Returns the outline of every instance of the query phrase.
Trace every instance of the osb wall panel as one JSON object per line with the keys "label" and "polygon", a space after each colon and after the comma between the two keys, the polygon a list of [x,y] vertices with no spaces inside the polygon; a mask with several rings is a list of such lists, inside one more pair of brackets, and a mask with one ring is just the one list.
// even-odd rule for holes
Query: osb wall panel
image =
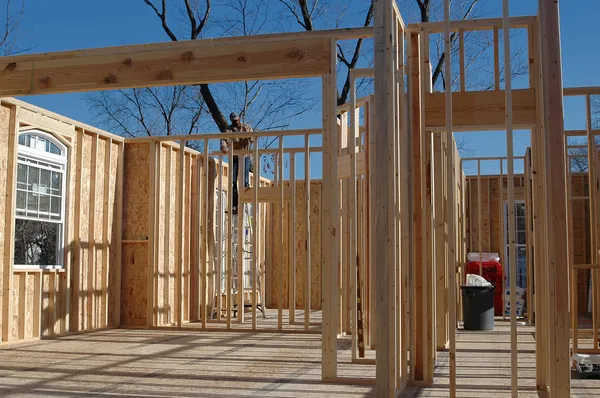
{"label": "osb wall panel", "polygon": [[[182,231],[183,235],[181,292],[183,320],[189,320],[190,275],[193,241],[191,232],[192,216],[191,206],[196,204],[192,197],[192,186],[195,182],[191,179],[192,167],[197,158],[195,154],[189,153],[185,155],[182,214],[177,214],[177,195],[179,184],[179,147],[170,143],[162,143],[156,163],[157,182],[155,199],[158,211],[154,223],[157,261],[152,270],[155,276],[155,290],[153,306],[157,314],[157,326],[171,325],[176,322],[176,268],[178,231],[177,226],[178,216],[183,218]],[[149,230],[150,204],[149,195],[151,174],[150,173],[150,143],[127,143],[126,147],[125,164],[123,235],[123,263],[121,293],[121,321],[123,325],[147,325],[148,276]]]}
{"label": "osb wall panel", "polygon": [[[0,217],[5,218],[6,204],[7,174],[8,158],[9,136],[10,110],[8,107],[0,106]],[[4,245],[5,233],[5,223],[1,221],[0,226],[0,325],[2,325],[4,321],[2,318],[3,314],[4,292],[4,259],[5,249]],[[2,338],[2,329],[0,326],[0,341]]]}
{"label": "osb wall panel", "polygon": [[148,257],[148,221],[149,215],[150,143],[144,143],[128,144],[125,147],[125,153],[123,199],[123,240],[131,242],[124,242],[122,246],[121,291],[121,324],[128,326],[145,326],[147,322],[147,279]]}
{"label": "osb wall panel", "polygon": [[122,252],[123,267],[122,269],[121,310],[121,324],[129,326],[146,326],[147,322],[147,295],[148,249],[146,244],[124,244]]}
{"label": "osb wall panel", "polygon": [[[278,203],[272,204],[270,210],[266,245],[269,252],[265,263],[267,277],[266,288],[266,306],[272,308],[278,307],[278,292],[281,274],[283,271],[284,284],[283,307],[288,309],[289,303],[288,289],[290,281],[288,281],[289,263],[289,213],[291,202],[286,202],[283,219],[280,215],[280,207]],[[322,187],[321,182],[311,182],[310,205],[311,213],[310,217],[311,265],[311,309],[316,310],[321,309],[321,223]],[[304,201],[305,183],[298,180],[296,187],[296,221],[293,225],[296,229],[296,284],[295,288],[296,294],[296,308],[304,308],[304,296],[306,261],[306,214]],[[281,225],[283,221],[284,234],[283,245],[281,241]],[[280,257],[283,250],[283,265]]]}

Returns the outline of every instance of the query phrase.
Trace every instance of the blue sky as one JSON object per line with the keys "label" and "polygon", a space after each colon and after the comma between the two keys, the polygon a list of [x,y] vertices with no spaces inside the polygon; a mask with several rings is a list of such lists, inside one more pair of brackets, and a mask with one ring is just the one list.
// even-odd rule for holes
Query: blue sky
{"label": "blue sky", "polygon": [[[151,9],[143,4],[143,0],[104,0],[100,1],[62,0],[58,2],[39,0],[26,0],[27,13],[22,25],[21,46],[35,46],[31,52],[42,52],[166,41],[167,37],[157,23],[156,17]],[[597,72],[597,67],[600,63],[600,52],[595,45],[599,31],[597,17],[600,13],[600,0],[580,0],[561,3],[561,25],[564,87],[600,85],[600,77]],[[21,99],[86,123],[93,123],[92,117],[80,93],[60,95],[25,97]],[[502,156],[506,154],[505,136],[503,132],[459,134],[459,138],[465,137],[469,149],[477,156]],[[584,119],[581,101],[570,100],[565,103],[566,128],[583,128]],[[535,15],[537,8],[537,0],[510,0],[511,15]],[[501,0],[482,0],[484,16],[500,16]],[[515,155],[522,155],[529,144],[528,132],[515,132]],[[357,11],[355,16],[350,15],[345,23],[361,25],[362,13]],[[218,17],[226,12],[222,2],[215,2],[213,14]],[[399,1],[401,12],[408,16],[415,11],[407,7],[407,0]],[[362,10],[365,1],[357,0],[353,3]],[[307,126],[314,126],[320,122],[316,120],[305,121]],[[482,172],[492,171],[493,166],[482,166]],[[305,122],[299,121],[295,127],[301,127]],[[324,22],[320,28],[331,27]]]}

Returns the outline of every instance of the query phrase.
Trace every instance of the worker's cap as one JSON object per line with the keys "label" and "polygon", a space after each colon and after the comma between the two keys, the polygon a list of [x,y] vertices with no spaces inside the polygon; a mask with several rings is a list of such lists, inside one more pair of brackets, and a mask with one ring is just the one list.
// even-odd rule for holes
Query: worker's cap
{"label": "worker's cap", "polygon": [[230,120],[238,120],[240,119],[239,115],[235,112],[232,112],[229,117],[230,117]]}

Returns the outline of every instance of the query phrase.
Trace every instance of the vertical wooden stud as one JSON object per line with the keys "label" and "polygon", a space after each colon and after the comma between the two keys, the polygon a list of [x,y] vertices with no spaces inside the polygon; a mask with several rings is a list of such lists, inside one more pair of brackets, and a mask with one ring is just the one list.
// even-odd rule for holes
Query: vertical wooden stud
{"label": "vertical wooden stud", "polygon": [[13,316],[13,307],[12,303],[13,297],[13,279],[14,245],[16,197],[17,164],[18,146],[17,148],[19,124],[17,117],[20,108],[18,106],[10,107],[8,151],[8,161],[6,167],[7,173],[5,210],[4,219],[4,239],[3,278],[3,288],[2,324],[0,332],[0,336],[3,341],[8,341],[12,340],[11,328]]}

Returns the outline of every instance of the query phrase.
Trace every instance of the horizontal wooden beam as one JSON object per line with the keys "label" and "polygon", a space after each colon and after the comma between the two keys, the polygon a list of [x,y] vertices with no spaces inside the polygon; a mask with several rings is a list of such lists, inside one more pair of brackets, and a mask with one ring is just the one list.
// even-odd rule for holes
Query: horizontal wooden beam
{"label": "horizontal wooden beam", "polygon": [[117,47],[27,55],[0,57],[0,96],[9,96],[104,90],[139,87],[180,85],[191,84],[320,76],[329,72],[331,55],[329,39],[320,34],[300,33],[217,39],[210,39]]}
{"label": "horizontal wooden beam", "polygon": [[132,138],[127,138],[125,143],[140,143],[153,141],[156,142],[175,142],[183,140],[189,143],[191,141],[199,141],[217,139],[246,138],[275,137],[302,136],[307,135],[320,135],[324,131],[321,129],[299,129],[297,130],[273,130],[250,132],[238,132],[218,133],[196,134],[183,135],[159,136]]}
{"label": "horizontal wooden beam", "polygon": [[[278,203],[281,199],[281,187],[274,187],[260,187],[258,190],[258,203]],[[242,188],[239,195],[240,197],[240,201],[243,202],[252,203],[254,199],[254,195],[255,188]],[[288,181],[288,183],[284,183],[284,201],[291,201],[292,197],[292,188]]]}
{"label": "horizontal wooden beam", "polygon": [[566,96],[581,96],[589,94],[592,95],[600,95],[600,86],[595,86],[593,87],[580,87],[564,88],[563,91],[563,95]]}
{"label": "horizontal wooden beam", "polygon": [[[466,31],[491,30],[495,27],[501,27],[503,22],[502,18],[484,18],[480,19],[471,19],[450,21],[450,30],[454,32],[461,30]],[[415,31],[417,32],[426,31],[430,33],[440,33],[444,31],[444,22],[440,21],[441,22],[426,22],[409,24],[407,28],[408,31]],[[537,23],[537,18],[534,16],[522,16],[518,17],[510,17],[510,24],[511,28],[527,28],[531,25]]]}
{"label": "horizontal wooden beam", "polygon": [[[587,130],[565,130],[565,135],[568,136],[587,136],[588,132]],[[595,136],[598,135],[600,135],[600,129],[595,129],[591,131],[591,134]]]}
{"label": "horizontal wooden beam", "polygon": [[[453,131],[501,130],[505,128],[505,91],[469,91],[452,93],[453,113]],[[536,102],[534,89],[513,90],[513,125],[515,129],[524,128],[531,128],[536,122]],[[445,117],[445,93],[431,93],[425,95],[425,108],[426,128],[435,131],[442,131],[446,128]]]}

